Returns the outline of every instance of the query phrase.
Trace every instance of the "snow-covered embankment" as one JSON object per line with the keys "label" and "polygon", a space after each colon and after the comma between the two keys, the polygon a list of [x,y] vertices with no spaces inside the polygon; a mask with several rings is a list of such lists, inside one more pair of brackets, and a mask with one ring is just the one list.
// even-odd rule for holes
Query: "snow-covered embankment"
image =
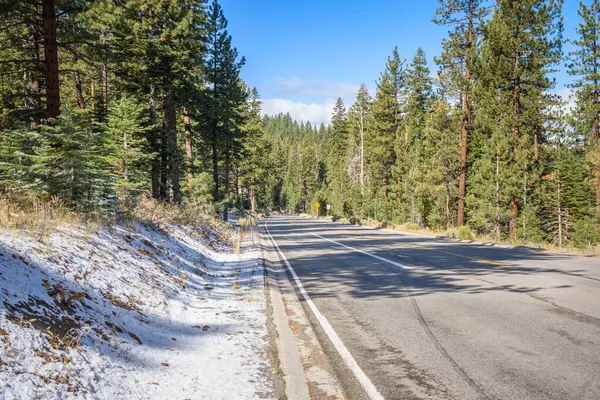
{"label": "snow-covered embankment", "polygon": [[217,244],[208,229],[191,229],[173,226],[154,227],[138,224],[134,230],[116,226],[89,233],[82,228],[63,228],[41,241],[17,232],[0,232],[0,398],[11,399],[97,398],[108,399],[246,399],[272,397],[271,364],[267,356],[268,337],[263,289],[263,269],[258,250],[251,247],[244,248],[241,255],[216,251]]}

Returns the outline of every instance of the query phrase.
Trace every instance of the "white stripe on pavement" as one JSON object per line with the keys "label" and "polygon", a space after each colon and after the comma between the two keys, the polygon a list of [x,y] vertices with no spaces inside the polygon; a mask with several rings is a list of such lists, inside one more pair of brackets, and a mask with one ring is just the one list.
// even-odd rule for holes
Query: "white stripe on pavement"
{"label": "white stripe on pavement", "polygon": [[318,237],[323,239],[341,246],[352,250],[369,256],[374,258],[388,263],[403,269],[415,269],[412,267],[410,267],[392,260],[373,254],[341,243],[311,232],[311,234]]}
{"label": "white stripe on pavement", "polygon": [[356,377],[371,400],[384,400],[384,398],[357,363],[343,343],[325,316],[319,311],[304,288],[298,276],[270,233],[267,220],[265,220],[265,225],[266,231],[295,281],[301,293],[325,332],[343,360]]}

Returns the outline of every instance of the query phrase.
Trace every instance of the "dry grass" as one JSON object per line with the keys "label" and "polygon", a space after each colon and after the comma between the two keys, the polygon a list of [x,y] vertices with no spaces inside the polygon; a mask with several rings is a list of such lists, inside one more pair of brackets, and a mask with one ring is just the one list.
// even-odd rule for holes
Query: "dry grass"
{"label": "dry grass", "polygon": [[205,225],[211,223],[210,219],[202,215],[195,209],[191,207],[185,207],[175,204],[166,203],[158,201],[147,196],[140,198],[137,202],[127,205],[127,209],[125,213],[126,217],[126,222],[133,223],[140,221],[147,221],[156,224],[189,225],[187,226]]}
{"label": "dry grass", "polygon": [[17,230],[22,230],[41,240],[54,232],[59,227],[80,226],[90,233],[105,225],[120,224],[132,227],[138,222],[148,222],[158,226],[164,224],[194,226],[210,226],[214,228],[219,225],[220,221],[203,215],[194,208],[161,202],[146,196],[139,198],[136,202],[130,201],[121,203],[121,212],[115,217],[109,218],[105,215],[100,213],[83,214],[75,212],[62,200],[54,197],[44,198],[30,192],[20,193],[13,192],[0,194],[0,229]]}
{"label": "dry grass", "polygon": [[34,234],[41,239],[49,234],[58,227],[63,226],[77,225],[83,223],[83,218],[69,208],[59,198],[42,199],[31,193],[16,194],[16,193],[3,194],[0,200],[0,228],[5,229],[21,229],[26,230]]}
{"label": "dry grass", "polygon": [[446,235],[450,238],[455,238],[463,240],[475,240],[476,238],[475,234],[473,233],[469,227],[465,226],[459,226],[461,227],[456,227],[449,229],[446,233]]}
{"label": "dry grass", "polygon": [[232,244],[234,252],[237,256],[241,253],[241,249],[242,243],[244,243],[252,233],[252,232],[257,230],[258,216],[256,217],[250,217],[240,218],[238,221],[238,232],[234,236],[232,240]]}

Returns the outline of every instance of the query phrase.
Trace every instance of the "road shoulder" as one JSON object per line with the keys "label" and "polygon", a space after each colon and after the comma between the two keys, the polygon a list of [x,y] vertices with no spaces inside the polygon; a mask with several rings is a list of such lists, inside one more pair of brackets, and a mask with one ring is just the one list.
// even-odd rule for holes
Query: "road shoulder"
{"label": "road shoulder", "polygon": [[285,266],[274,248],[273,244],[261,226],[261,243],[265,265],[267,288],[267,297],[269,301],[269,312],[271,320],[270,332],[275,341],[277,352],[278,368],[283,376],[284,388],[281,392],[288,399],[346,399],[344,392],[320,344],[303,307],[285,270]]}

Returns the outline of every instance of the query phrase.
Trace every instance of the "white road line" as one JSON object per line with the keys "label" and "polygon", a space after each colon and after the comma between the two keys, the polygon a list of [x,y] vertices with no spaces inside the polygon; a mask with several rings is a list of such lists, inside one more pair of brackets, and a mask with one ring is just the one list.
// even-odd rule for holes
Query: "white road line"
{"label": "white road line", "polygon": [[371,400],[384,400],[384,398],[357,363],[343,343],[325,316],[319,311],[304,288],[298,276],[270,233],[267,220],[265,220],[265,226],[267,233],[294,279],[301,293],[332,343],[347,366],[354,374]]}
{"label": "white road line", "polygon": [[363,254],[388,263],[401,268],[409,270],[414,269],[414,268],[383,257],[361,250],[330,239],[317,234],[311,232],[311,234],[318,237],[323,239],[341,246]]}

